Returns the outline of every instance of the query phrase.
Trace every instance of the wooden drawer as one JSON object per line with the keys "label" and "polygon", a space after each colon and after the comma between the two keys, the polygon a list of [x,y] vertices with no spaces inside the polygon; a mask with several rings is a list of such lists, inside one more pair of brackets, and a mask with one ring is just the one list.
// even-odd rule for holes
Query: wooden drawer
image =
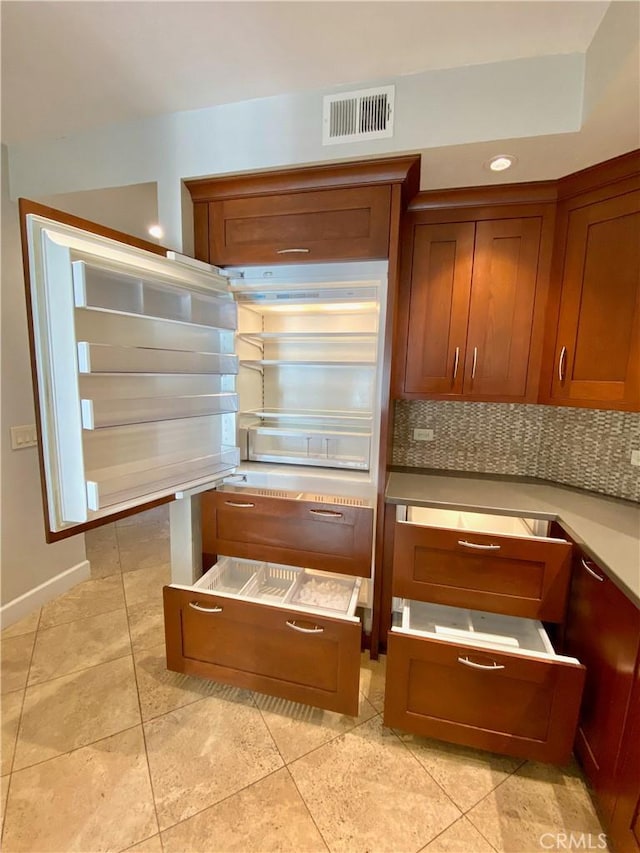
{"label": "wooden drawer", "polygon": [[401,597],[555,622],[564,621],[571,569],[571,543],[538,536],[479,532],[471,529],[451,529],[427,526],[406,521],[398,521],[395,528],[393,567],[393,594]]}
{"label": "wooden drawer", "polygon": [[[437,622],[447,625],[447,619],[452,611],[454,624],[468,611],[411,602],[409,606],[421,628],[412,628],[413,622],[403,618],[403,625],[389,632],[384,718],[386,725],[429,737],[534,760],[564,763],[570,758],[584,680],[584,667],[574,660],[555,655],[540,623],[490,614],[474,614],[481,628],[495,637],[496,625],[507,634],[519,636],[520,646],[510,646],[491,639],[472,639],[472,633],[458,628],[447,634]],[[522,625],[511,632],[512,623]],[[508,623],[501,627],[500,619]]]}
{"label": "wooden drawer", "polygon": [[249,492],[221,491],[204,492],[201,505],[203,550],[206,554],[222,554],[253,559],[266,560],[369,578],[371,571],[373,524],[373,509],[369,507],[282,498],[266,497]]}
{"label": "wooden drawer", "polygon": [[[218,588],[165,586],[164,591],[164,606],[167,666],[170,670],[209,679],[350,715],[358,714],[361,624],[353,615],[358,592],[345,614],[332,616],[311,607],[264,603],[278,598],[277,577],[272,586],[277,590],[274,596],[269,588],[262,602],[258,601],[255,589],[247,588],[236,595],[223,585]],[[282,567],[275,567],[280,573],[297,571]],[[360,581],[346,581],[356,588]],[[262,564],[254,564],[259,572]],[[249,587],[253,581],[247,575]]]}
{"label": "wooden drawer", "polygon": [[388,255],[391,189],[388,185],[233,198],[209,203],[210,239],[210,257],[217,264],[243,264],[330,261],[353,259],[385,259]]}

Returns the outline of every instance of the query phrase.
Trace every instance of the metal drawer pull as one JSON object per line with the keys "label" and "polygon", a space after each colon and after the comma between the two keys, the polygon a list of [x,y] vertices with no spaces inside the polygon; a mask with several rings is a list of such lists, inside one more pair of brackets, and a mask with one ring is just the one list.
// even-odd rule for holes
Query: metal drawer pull
{"label": "metal drawer pull", "polygon": [[582,565],[589,574],[594,578],[600,582],[604,582],[606,578],[601,576],[591,569],[587,563],[584,558],[581,558]]}
{"label": "metal drawer pull", "polygon": [[456,347],[454,361],[453,380],[457,379],[457,374],[459,365],[460,347]]}
{"label": "metal drawer pull", "polygon": [[310,248],[288,248],[286,249],[277,250],[277,254],[284,254],[305,253],[310,253]]}
{"label": "metal drawer pull", "polygon": [[223,608],[219,606],[209,607],[205,607],[201,605],[197,602],[189,602],[189,606],[193,609],[201,612],[212,613],[219,613],[223,611]]}
{"label": "metal drawer pull", "polygon": [[313,514],[319,515],[325,517],[339,518],[343,517],[343,513],[329,510],[324,510],[310,509],[309,512]]}
{"label": "metal drawer pull", "polygon": [[505,666],[500,664],[494,663],[490,665],[485,665],[477,663],[465,657],[465,658],[458,657],[458,662],[465,665],[476,669],[488,671],[492,671],[501,670],[505,669]]}
{"label": "metal drawer pull", "polygon": [[485,544],[475,543],[469,542],[465,540],[458,540],[458,544],[462,546],[474,549],[483,550],[500,550],[501,546],[497,544]]}
{"label": "metal drawer pull", "polygon": [[225,504],[233,507],[240,508],[251,508],[256,505],[253,503],[245,502],[241,502],[225,501]]}
{"label": "metal drawer pull", "polygon": [[471,378],[472,380],[475,379],[476,370],[477,364],[478,348],[474,346],[473,359]]}
{"label": "metal drawer pull", "polygon": [[564,382],[564,366],[566,354],[567,351],[566,346],[562,346],[560,354],[558,364],[558,378],[560,382]]}
{"label": "metal drawer pull", "polygon": [[296,624],[295,622],[291,621],[286,621],[286,625],[296,631],[309,634],[316,634],[324,632],[324,628],[320,626],[316,626],[312,628],[305,628]]}

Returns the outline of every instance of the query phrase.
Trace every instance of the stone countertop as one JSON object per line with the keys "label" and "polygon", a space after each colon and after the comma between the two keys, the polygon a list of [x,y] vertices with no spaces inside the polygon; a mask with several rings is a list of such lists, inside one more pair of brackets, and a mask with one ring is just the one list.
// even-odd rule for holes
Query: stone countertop
{"label": "stone countertop", "polygon": [[607,573],[620,589],[640,608],[640,505],[550,484],[498,480],[467,476],[391,472],[389,476],[386,489],[386,502],[394,504],[409,504],[474,511],[492,511],[499,514],[557,520],[582,549]]}

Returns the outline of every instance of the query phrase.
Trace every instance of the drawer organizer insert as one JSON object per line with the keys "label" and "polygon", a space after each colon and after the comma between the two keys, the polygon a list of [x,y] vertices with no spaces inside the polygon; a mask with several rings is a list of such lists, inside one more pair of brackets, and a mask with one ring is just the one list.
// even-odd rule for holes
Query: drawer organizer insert
{"label": "drawer organizer insert", "polygon": [[400,613],[394,613],[394,630],[413,636],[440,640],[500,651],[510,651],[543,658],[563,659],[577,663],[575,659],[557,655],[541,622],[536,620],[417,601],[402,600]]}
{"label": "drawer organizer insert", "polygon": [[219,561],[194,584],[194,589],[266,604],[275,604],[297,610],[342,617],[354,618],[361,584],[361,578],[342,576],[310,569],[239,559],[231,557],[221,557]]}
{"label": "drawer organizer insert", "polygon": [[406,510],[406,519],[404,513],[404,507],[399,507],[398,516],[398,521],[405,521],[419,525],[440,527],[472,532],[511,536],[544,538],[548,538],[549,522],[546,520],[486,513],[425,507],[409,506]]}

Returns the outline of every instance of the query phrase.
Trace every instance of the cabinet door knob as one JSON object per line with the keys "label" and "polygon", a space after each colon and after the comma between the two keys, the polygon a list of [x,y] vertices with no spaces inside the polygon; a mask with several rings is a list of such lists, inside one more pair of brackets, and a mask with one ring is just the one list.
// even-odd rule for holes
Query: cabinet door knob
{"label": "cabinet door knob", "polygon": [[313,514],[325,517],[336,518],[342,518],[343,514],[339,512],[328,510],[310,509],[309,512]]}
{"label": "cabinet door knob", "polygon": [[193,609],[201,612],[210,613],[219,613],[223,611],[223,608],[219,606],[210,607],[206,607],[201,605],[197,602],[189,602],[189,606]]}
{"label": "cabinet door knob", "polygon": [[255,503],[245,502],[241,502],[225,501],[225,504],[237,508],[251,508],[255,506]]}
{"label": "cabinet door knob", "polygon": [[567,348],[564,345],[561,349],[558,364],[558,378],[560,382],[564,382],[565,374],[564,372]]}
{"label": "cabinet door knob", "polygon": [[285,249],[277,250],[276,253],[280,255],[285,254],[303,254],[310,253],[310,248],[287,248]]}
{"label": "cabinet door knob", "polygon": [[314,627],[308,628],[298,625],[293,621],[286,621],[286,625],[292,629],[301,633],[314,634],[322,633],[324,631],[323,627],[315,625]]}
{"label": "cabinet door knob", "polygon": [[469,542],[465,540],[458,540],[458,544],[464,547],[481,550],[500,550],[501,546],[497,544],[485,544]]}
{"label": "cabinet door knob", "polygon": [[476,669],[487,671],[493,671],[502,670],[506,667],[495,662],[490,665],[488,665],[477,663],[471,660],[467,657],[458,657],[458,662],[466,666]]}
{"label": "cabinet door knob", "polygon": [[586,571],[594,578],[600,582],[604,582],[606,577],[601,576],[592,569],[584,558],[581,558],[581,562]]}

